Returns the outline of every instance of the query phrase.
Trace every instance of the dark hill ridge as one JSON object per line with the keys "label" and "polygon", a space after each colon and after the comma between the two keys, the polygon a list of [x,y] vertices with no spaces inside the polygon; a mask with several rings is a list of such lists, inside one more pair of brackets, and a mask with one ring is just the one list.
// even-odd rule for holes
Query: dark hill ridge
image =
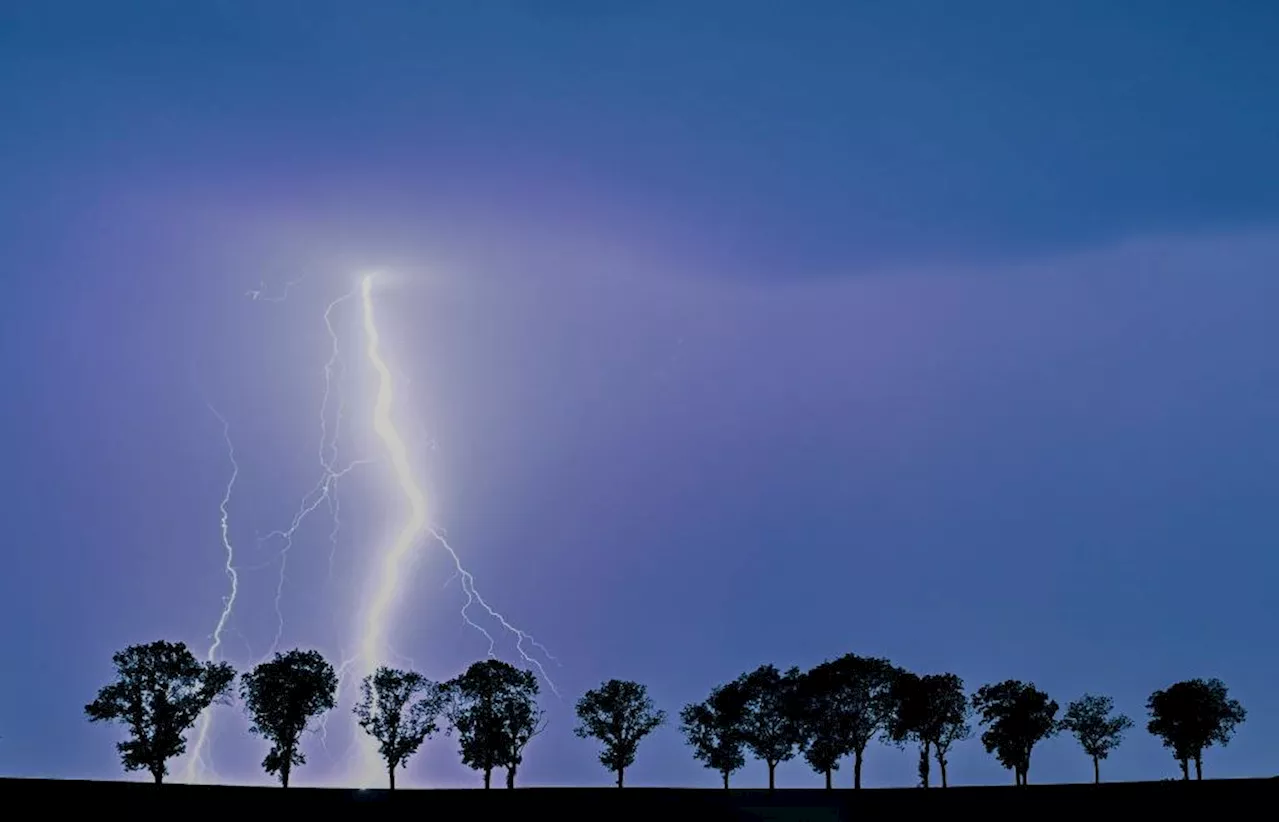
{"label": "dark hill ridge", "polygon": [[197,814],[224,809],[284,810],[327,813],[339,805],[369,807],[369,819],[383,812],[388,803],[423,814],[423,818],[450,818],[454,813],[481,819],[652,819],[670,822],[681,820],[866,820],[869,814],[899,815],[909,819],[938,817],[920,815],[971,812],[1002,818],[1035,818],[1039,815],[1086,814],[1096,815],[1169,814],[1178,819],[1212,813],[1208,818],[1225,818],[1253,808],[1274,809],[1280,780],[1275,778],[1056,785],[957,787],[945,789],[779,789],[772,792],[752,789],[548,788],[437,790],[364,790],[301,788],[196,786],[98,781],[0,779],[6,814],[37,807],[42,815],[61,810],[82,814],[91,807],[110,814],[122,809]]}

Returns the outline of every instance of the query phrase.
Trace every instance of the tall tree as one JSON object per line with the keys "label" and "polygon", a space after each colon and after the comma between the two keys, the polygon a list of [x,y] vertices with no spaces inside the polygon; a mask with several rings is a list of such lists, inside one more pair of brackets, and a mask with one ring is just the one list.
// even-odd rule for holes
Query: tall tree
{"label": "tall tree", "polygon": [[1197,781],[1202,778],[1202,756],[1204,749],[1216,743],[1222,746],[1228,744],[1236,726],[1246,719],[1246,711],[1237,700],[1228,698],[1226,685],[1218,678],[1196,679],[1179,682],[1164,690],[1158,690],[1151,694],[1147,706],[1150,716],[1148,731],[1162,740],[1164,746],[1171,749],[1174,757],[1180,764],[1184,779],[1189,779],[1188,761],[1194,761]]}
{"label": "tall tree", "polygon": [[1016,784],[1026,785],[1032,749],[1036,743],[1053,735],[1058,728],[1055,718],[1059,705],[1044,692],[1037,689],[1034,684],[1013,680],[1007,680],[1001,683],[982,686],[972,699],[973,708],[980,714],[980,723],[988,728],[980,737],[987,752],[995,754],[1002,765],[1014,771]]}
{"label": "tall tree", "polygon": [[728,789],[730,775],[745,765],[743,728],[746,709],[746,696],[737,681],[714,688],[705,702],[686,705],[681,712],[681,730],[693,750],[695,758],[721,774],[724,788]]}
{"label": "tall tree", "polygon": [[580,723],[574,730],[575,735],[582,739],[591,738],[599,740],[604,746],[598,758],[602,765],[615,774],[617,787],[623,788],[625,769],[633,765],[639,741],[667,721],[665,711],[655,709],[643,683],[613,679],[602,684],[599,688],[587,691],[576,703],[576,713]]}
{"label": "tall tree", "polygon": [[1061,730],[1067,731],[1074,735],[1087,755],[1092,758],[1095,784],[1100,782],[1099,762],[1121,743],[1124,732],[1133,726],[1132,719],[1122,714],[1112,716],[1113,702],[1110,697],[1086,694],[1068,705],[1059,726]]}
{"label": "tall tree", "polygon": [[396,769],[402,766],[437,729],[437,720],[443,708],[444,701],[441,686],[416,672],[380,667],[374,673],[365,677],[361,684],[362,698],[354,708],[360,726],[379,743],[379,753],[387,766],[390,789],[396,788]]}
{"label": "tall tree", "polygon": [[767,765],[769,790],[774,789],[776,765],[794,758],[802,739],[802,734],[798,684],[801,676],[799,669],[794,667],[783,673],[772,665],[763,665],[739,678],[738,682],[746,701],[742,727],[743,741],[748,749]]}
{"label": "tall tree", "polygon": [[461,758],[464,764],[483,773],[484,787],[490,788],[492,771],[500,766],[507,769],[507,788],[513,788],[518,767],[522,763],[523,751],[532,738],[544,729],[543,713],[536,704],[539,687],[533,674],[496,659],[474,662],[464,673],[444,685],[452,730],[458,731]]}
{"label": "tall tree", "polygon": [[841,751],[854,756],[854,788],[860,788],[862,767],[866,746],[886,728],[893,710],[891,689],[899,670],[885,659],[847,654],[839,658],[821,663],[810,674],[814,681],[823,683],[829,690],[827,701],[830,711],[827,720],[834,730]]}
{"label": "tall tree", "polygon": [[185,644],[161,641],[130,646],[112,656],[117,680],[99,690],[96,699],[83,708],[90,721],[115,721],[127,725],[131,738],[116,745],[126,771],[147,770],[159,784],[167,774],[167,760],[186,752],[185,733],[212,703],[228,703],[235,672],[228,663],[199,662]]}
{"label": "tall tree", "polygon": [[953,674],[942,674],[921,676],[903,671],[896,679],[892,688],[893,713],[889,725],[889,737],[900,744],[910,740],[919,744],[921,756],[919,768],[922,787],[929,787],[930,753],[934,756],[939,766],[942,787],[947,787],[946,769],[949,751],[954,743],[968,738],[972,732],[968,723],[969,709],[961,678]]}
{"label": "tall tree", "polygon": [[272,744],[262,763],[266,773],[279,775],[282,787],[287,788],[293,768],[305,764],[306,759],[300,748],[300,738],[312,719],[333,708],[336,703],[337,677],[331,664],[317,651],[296,649],[283,653],[276,653],[271,660],[261,663],[241,677],[241,697],[251,721],[250,732],[261,736]]}
{"label": "tall tree", "polygon": [[801,675],[798,685],[798,704],[800,720],[801,746],[805,760],[815,772],[824,774],[826,789],[832,789],[832,773],[837,770],[840,759],[848,753],[843,737],[833,719],[836,713],[836,690],[828,675],[830,670],[816,668]]}

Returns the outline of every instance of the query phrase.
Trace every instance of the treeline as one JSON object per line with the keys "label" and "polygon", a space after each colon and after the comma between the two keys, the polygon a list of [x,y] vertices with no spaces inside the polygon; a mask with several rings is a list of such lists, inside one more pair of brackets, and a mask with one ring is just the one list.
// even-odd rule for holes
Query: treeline
{"label": "treeline", "polygon": [[[929,788],[932,764],[936,763],[941,787],[947,786],[947,765],[954,746],[972,737],[975,721],[983,748],[1014,774],[1016,784],[1025,785],[1036,744],[1063,731],[1072,735],[1093,763],[1095,782],[1100,780],[1100,762],[1118,747],[1134,721],[1114,712],[1111,697],[1087,694],[1070,703],[1059,718],[1059,704],[1031,683],[1014,680],[985,685],[969,695],[956,674],[916,674],[878,658],[848,654],[805,671],[765,665],[713,689],[704,701],[682,707],[679,727],[698,761],[721,775],[724,788],[749,755],[765,763],[771,790],[777,765],[801,756],[830,788],[841,761],[852,757],[854,788],[861,788],[861,769],[870,744],[876,741],[917,748],[919,786]],[[480,772],[488,789],[494,770],[505,770],[507,788],[513,787],[526,745],[546,728],[535,674],[496,659],[476,662],[455,678],[441,684],[413,671],[382,667],[363,679],[354,712],[361,728],[376,742],[393,790],[398,770],[437,732],[456,737],[462,764]],[[128,647],[112,656],[117,675],[84,710],[91,721],[116,721],[128,727],[129,738],[117,744],[125,770],[147,770],[159,784],[168,773],[167,762],[186,751],[186,733],[212,704],[230,704],[237,673],[228,663],[200,662],[184,644],[162,641]],[[251,722],[250,731],[270,744],[261,766],[287,788],[293,768],[307,763],[301,748],[303,734],[336,705],[338,678],[332,664],[316,651],[296,649],[276,655],[239,676],[239,697]],[[1191,679],[1149,695],[1147,730],[1170,749],[1185,779],[1202,777],[1202,753],[1214,744],[1225,745],[1247,713],[1219,679]],[[584,694],[576,703],[576,736],[600,742],[599,761],[623,787],[625,770],[634,763],[640,741],[667,721],[640,683],[612,679]]]}

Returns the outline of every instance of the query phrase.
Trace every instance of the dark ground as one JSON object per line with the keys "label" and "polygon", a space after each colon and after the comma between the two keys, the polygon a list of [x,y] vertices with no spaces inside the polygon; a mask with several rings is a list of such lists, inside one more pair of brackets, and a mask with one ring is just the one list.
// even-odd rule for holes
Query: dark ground
{"label": "dark ground", "polygon": [[41,816],[96,809],[105,816],[121,810],[174,813],[174,818],[223,810],[269,810],[285,802],[290,812],[314,812],[327,816],[332,811],[367,809],[370,817],[384,813],[389,802],[429,820],[459,816],[481,819],[653,819],[671,822],[682,820],[866,820],[869,814],[919,819],[955,818],[960,812],[998,818],[1035,819],[1043,816],[1084,815],[1107,818],[1138,814],[1148,818],[1234,818],[1274,812],[1280,780],[1274,778],[1118,783],[1109,784],[954,787],[946,789],[838,789],[829,791],[808,789],[748,790],[624,788],[542,788],[397,791],[251,787],[221,787],[62,780],[0,779],[3,815],[24,818],[37,807]]}

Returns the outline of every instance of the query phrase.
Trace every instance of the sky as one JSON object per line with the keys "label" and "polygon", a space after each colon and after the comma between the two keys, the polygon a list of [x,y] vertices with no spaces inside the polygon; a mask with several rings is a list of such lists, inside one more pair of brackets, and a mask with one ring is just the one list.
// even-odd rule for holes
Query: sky
{"label": "sky", "polygon": [[[1108,780],[1172,778],[1177,763],[1144,729],[1146,696],[1182,678],[1221,677],[1250,713],[1229,746],[1206,754],[1207,776],[1276,774],[1275,547],[1270,302],[1277,297],[1272,103],[1276,8],[1260,2],[808,2],[788,10],[769,2],[105,3],[49,1],[0,8],[0,371],[6,565],[0,577],[0,774],[122,779],[114,729],[86,722],[82,708],[111,677],[111,653],[129,644],[170,638],[205,656],[228,589],[219,511],[236,461],[226,520],[240,586],[217,656],[245,670],[277,648],[318,648],[337,664],[356,647],[370,583],[409,510],[373,424],[375,389],[357,296],[324,310],[375,270],[371,302],[396,394],[391,411],[430,509],[489,604],[548,649],[541,701],[550,725],[527,749],[521,785],[610,785],[592,744],[573,737],[573,700],[607,678],[638,679],[670,714],[758,664],[806,667],[850,651],[963,678],[969,689],[1011,677],[1036,683],[1063,705],[1087,692],[1107,694],[1139,724],[1102,768]],[[402,569],[384,657],[443,681],[487,654],[488,642],[459,615],[465,598],[442,547],[424,538]],[[319,479],[325,368],[336,339],[340,354],[327,412],[342,404],[338,460],[361,462],[338,483],[338,529],[325,502],[297,528],[281,586],[279,537]],[[264,750],[235,706],[212,712],[204,778],[265,785]],[[716,787],[670,722],[643,743],[627,784]],[[348,689],[322,735],[309,736],[294,785],[350,783],[353,731]],[[400,784],[478,786],[445,736],[426,743]],[[1087,781],[1091,762],[1065,735],[1035,748],[1031,781]],[[914,785],[914,754],[875,743],[863,767],[866,786]],[[953,753],[952,785],[1012,781],[974,738]],[[778,769],[781,786],[821,785],[799,759]],[[498,657],[528,665],[490,618]],[[733,783],[764,785],[764,765],[751,762]]]}

